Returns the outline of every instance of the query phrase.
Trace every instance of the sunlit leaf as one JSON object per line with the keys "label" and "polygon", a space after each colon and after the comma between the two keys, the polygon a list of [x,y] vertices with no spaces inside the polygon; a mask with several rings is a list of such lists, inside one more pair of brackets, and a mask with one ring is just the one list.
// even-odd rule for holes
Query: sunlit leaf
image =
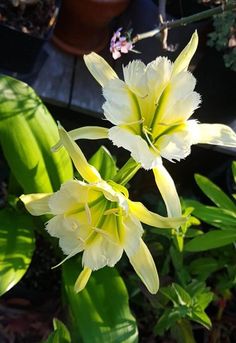
{"label": "sunlit leaf", "polygon": [[65,292],[66,302],[70,309],[73,319],[73,332],[77,332],[77,337],[81,335],[83,343],[124,343],[122,342],[131,343],[138,341],[138,335],[136,322],[130,311],[128,303],[128,294],[124,283],[122,279],[114,268],[105,268],[93,273],[85,289],[77,295],[74,290],[74,284],[81,269],[75,258],[63,263],[63,281]]}
{"label": "sunlit leaf", "polygon": [[6,159],[16,180],[21,186],[26,193],[39,192],[50,192],[59,188],[61,183],[72,178],[72,167],[71,162],[65,150],[62,149],[56,153],[50,152],[51,147],[57,143],[58,139],[58,132],[56,124],[42,102],[28,85],[22,82],[7,76],[0,76],[0,142]]}
{"label": "sunlit leaf", "polygon": [[209,206],[204,205],[197,201],[193,200],[186,200],[185,203],[194,208],[193,214],[201,220],[218,228],[225,229],[231,229],[236,228],[236,212],[235,212],[225,209]]}
{"label": "sunlit leaf", "polygon": [[16,212],[13,208],[7,208],[0,211],[0,296],[9,290],[20,280],[27,270],[31,261],[35,245],[34,240],[33,223],[31,217],[27,215]]}
{"label": "sunlit leaf", "polygon": [[205,177],[201,175],[197,174],[195,174],[195,179],[199,187],[204,193],[207,197],[211,199],[217,206],[222,208],[225,209],[236,212],[236,206],[234,202],[215,184],[212,181]]}
{"label": "sunlit leaf", "polygon": [[104,180],[112,179],[115,175],[117,171],[116,163],[115,162],[109,151],[103,146],[101,146],[98,150],[91,158],[88,162],[95,167],[99,172],[101,176]]}
{"label": "sunlit leaf", "polygon": [[42,342],[45,343],[71,343],[71,339],[70,334],[67,328],[62,322],[57,319],[55,319],[54,318],[53,323],[54,332],[50,334],[46,341]]}
{"label": "sunlit leaf", "polygon": [[213,230],[215,231],[212,231],[197,237],[192,240],[186,244],[184,249],[187,251],[192,252],[205,251],[211,249],[218,248],[232,243],[236,241],[236,230],[226,230],[222,231],[218,230]]}

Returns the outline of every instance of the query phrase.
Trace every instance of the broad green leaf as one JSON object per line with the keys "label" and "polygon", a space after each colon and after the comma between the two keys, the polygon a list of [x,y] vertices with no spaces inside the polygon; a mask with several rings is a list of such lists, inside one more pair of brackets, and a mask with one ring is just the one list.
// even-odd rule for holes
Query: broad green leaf
{"label": "broad green leaf", "polygon": [[54,318],[53,320],[53,324],[54,332],[50,334],[46,341],[42,342],[45,343],[71,343],[71,339],[70,334],[68,330],[64,324],[60,321],[59,320]]}
{"label": "broad green leaf", "polygon": [[17,181],[23,189],[25,193],[40,192],[50,192],[59,188],[61,183],[73,177],[72,170],[72,165],[68,155],[64,149],[62,149],[56,153],[51,152],[50,148],[58,142],[58,132],[57,127],[53,119],[42,102],[28,85],[22,82],[7,76],[0,76],[0,77],[0,141],[4,154],[13,174]]}
{"label": "broad green leaf", "polygon": [[99,172],[101,176],[104,180],[108,180],[113,178],[116,174],[117,170],[116,164],[112,156],[108,150],[103,146],[101,146],[98,150],[91,158],[88,162],[95,167]]}
{"label": "broad green leaf", "polygon": [[74,290],[74,284],[77,278],[81,268],[75,258],[67,261],[63,265],[63,282],[65,290],[65,297],[73,318],[73,332],[76,331],[78,335],[82,337],[83,343],[124,343],[122,342],[131,343],[138,341],[138,334],[135,320],[130,311],[128,303],[128,294],[124,283],[115,268],[105,268],[93,273],[85,289],[77,295]]}
{"label": "broad green leaf", "polygon": [[222,231],[218,230],[213,230],[215,231],[212,231],[195,238],[189,242],[185,245],[185,250],[191,252],[205,251],[207,250],[216,248],[224,246],[232,243],[236,241],[236,230],[226,230]]}
{"label": "broad green leaf", "polygon": [[34,240],[33,223],[31,217],[28,215],[19,213],[11,208],[5,208],[0,211],[0,295],[2,295],[13,287],[23,276],[27,270],[31,261],[35,245]]}
{"label": "broad green leaf", "polygon": [[195,174],[195,179],[199,187],[207,197],[211,199],[217,206],[221,208],[230,210],[231,211],[236,212],[236,206],[234,202],[215,184],[212,181],[205,177],[201,175],[197,174]]}
{"label": "broad green leaf", "polygon": [[215,207],[209,206],[204,205],[197,201],[193,200],[188,200],[185,202],[195,208],[194,209],[193,214],[201,220],[218,228],[225,229],[231,229],[236,228],[236,212],[230,211],[229,210]]}

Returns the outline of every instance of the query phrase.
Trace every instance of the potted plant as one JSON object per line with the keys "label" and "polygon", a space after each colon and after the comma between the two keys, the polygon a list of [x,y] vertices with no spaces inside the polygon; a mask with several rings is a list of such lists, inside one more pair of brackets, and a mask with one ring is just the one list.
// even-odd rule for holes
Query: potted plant
{"label": "potted plant", "polygon": [[69,53],[76,55],[81,55],[86,54],[92,51],[101,51],[106,45],[109,39],[110,35],[109,25],[114,18],[118,16],[126,9],[130,2],[130,0],[82,0],[78,1],[70,0],[66,0],[62,2],[62,7],[57,25],[55,29],[55,33],[53,37],[53,40],[58,47]]}
{"label": "potted plant", "polygon": [[23,74],[28,73],[32,70],[45,42],[51,35],[59,9],[59,0],[1,0],[0,9],[0,39],[2,47],[0,57],[0,68],[1,68],[7,71],[18,72]]}

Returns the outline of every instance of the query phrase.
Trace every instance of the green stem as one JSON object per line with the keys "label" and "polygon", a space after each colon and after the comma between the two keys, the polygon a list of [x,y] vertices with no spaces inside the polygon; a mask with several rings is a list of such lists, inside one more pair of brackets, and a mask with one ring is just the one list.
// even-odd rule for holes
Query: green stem
{"label": "green stem", "polygon": [[159,27],[154,29],[150,31],[139,34],[138,34],[133,38],[132,42],[135,43],[143,39],[150,38],[158,34],[164,30],[166,29],[170,29],[185,25],[211,17],[215,15],[220,14],[226,11],[236,10],[236,2],[232,2],[234,3],[227,4],[223,6],[218,6],[214,8],[204,11],[195,14],[190,16],[181,18],[176,20],[166,21],[165,21],[159,25]]}
{"label": "green stem", "polygon": [[118,172],[114,178],[113,181],[121,185],[125,186],[133,177],[141,167],[141,164],[136,162],[135,162],[133,158],[130,158],[123,166]]}

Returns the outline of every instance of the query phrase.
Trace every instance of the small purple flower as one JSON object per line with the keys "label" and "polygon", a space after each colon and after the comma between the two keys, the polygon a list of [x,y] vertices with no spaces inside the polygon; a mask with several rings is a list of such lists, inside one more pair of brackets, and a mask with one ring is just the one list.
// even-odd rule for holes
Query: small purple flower
{"label": "small purple flower", "polygon": [[119,28],[113,35],[111,39],[110,46],[110,52],[112,53],[112,57],[117,60],[120,56],[121,58],[121,53],[128,53],[131,49],[132,51],[133,46],[132,42],[129,40],[127,40],[127,37],[121,35],[122,28]]}

